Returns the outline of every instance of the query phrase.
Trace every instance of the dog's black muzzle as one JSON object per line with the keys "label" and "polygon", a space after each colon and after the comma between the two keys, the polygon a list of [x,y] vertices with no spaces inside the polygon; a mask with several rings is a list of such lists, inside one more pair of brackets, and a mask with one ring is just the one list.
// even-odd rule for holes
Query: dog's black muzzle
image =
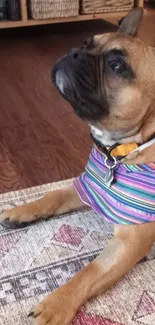
{"label": "dog's black muzzle", "polygon": [[52,80],[55,85],[61,94],[72,106],[77,115],[84,119],[86,119],[90,121],[99,120],[103,117],[108,114],[108,107],[107,103],[105,99],[105,95],[101,94],[100,89],[101,80],[100,79],[100,74],[96,73],[99,71],[100,58],[88,54],[85,50],[79,49],[74,49],[61,59],[57,62],[52,71]]}

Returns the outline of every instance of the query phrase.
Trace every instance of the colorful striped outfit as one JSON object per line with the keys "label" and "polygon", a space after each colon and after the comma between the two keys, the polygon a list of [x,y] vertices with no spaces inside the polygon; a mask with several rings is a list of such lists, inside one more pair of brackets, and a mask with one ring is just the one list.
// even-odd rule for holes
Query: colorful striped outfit
{"label": "colorful striped outfit", "polygon": [[135,165],[119,164],[114,171],[114,179],[109,189],[104,182],[104,178],[107,168],[104,163],[105,156],[95,145],[90,154],[88,162],[86,166],[85,172],[75,179],[74,185],[82,201],[93,209],[98,213],[103,215],[108,221],[118,224],[138,224],[155,221],[155,163]]}

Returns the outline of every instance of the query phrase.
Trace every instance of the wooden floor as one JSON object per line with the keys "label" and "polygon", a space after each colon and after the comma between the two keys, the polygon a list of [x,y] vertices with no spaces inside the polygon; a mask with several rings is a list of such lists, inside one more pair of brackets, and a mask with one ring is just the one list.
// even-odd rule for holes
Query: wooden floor
{"label": "wooden floor", "polygon": [[[115,27],[107,23],[101,22],[81,22],[54,26],[5,31],[0,31],[0,60],[1,64],[0,73],[0,193],[37,185],[49,182],[62,180],[76,176],[83,170],[91,147],[91,141],[89,135],[89,130],[86,124],[76,117],[68,103],[63,100],[51,83],[50,76],[50,71],[56,60],[67,52],[70,48],[78,46],[86,38],[94,33],[100,33],[110,31],[114,31]],[[145,19],[141,27],[140,34],[143,39],[150,45],[155,45],[155,9],[150,16]]]}

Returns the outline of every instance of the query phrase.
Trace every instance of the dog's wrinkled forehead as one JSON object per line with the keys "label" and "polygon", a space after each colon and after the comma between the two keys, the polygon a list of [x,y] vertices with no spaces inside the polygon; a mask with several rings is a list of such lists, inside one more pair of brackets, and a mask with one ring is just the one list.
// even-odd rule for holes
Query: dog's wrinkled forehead
{"label": "dog's wrinkled forehead", "polygon": [[138,39],[134,37],[136,36],[143,14],[143,9],[139,7],[137,7],[128,13],[128,14],[122,21],[119,28],[117,33],[110,33],[99,35],[94,36],[86,47],[88,51],[92,54],[100,55],[101,54],[111,49],[120,49],[125,48],[126,51],[132,55],[132,51],[134,48],[134,52],[138,46],[143,47],[143,43]]}
{"label": "dog's wrinkled forehead", "polygon": [[146,66],[146,58],[148,50],[147,46],[142,42],[139,38],[133,37],[119,33],[106,33],[108,34],[97,35],[93,37],[91,41],[89,46],[87,48],[87,52],[92,55],[95,56],[99,56],[103,55],[112,54],[124,57],[134,71],[136,71],[140,70],[144,63],[144,61]]}
{"label": "dog's wrinkled forehead", "polygon": [[139,52],[140,55],[144,50],[145,46],[143,42],[138,38],[134,38],[120,33],[105,33],[107,34],[96,35],[93,37],[91,42],[88,48],[87,49],[88,53],[92,54],[93,55],[100,55],[113,50],[117,50],[129,56],[133,57],[134,56],[136,50],[136,58]]}

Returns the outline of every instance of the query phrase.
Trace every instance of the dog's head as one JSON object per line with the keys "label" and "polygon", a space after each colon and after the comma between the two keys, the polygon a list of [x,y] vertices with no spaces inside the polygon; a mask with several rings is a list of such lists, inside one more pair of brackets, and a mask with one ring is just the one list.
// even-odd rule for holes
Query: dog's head
{"label": "dog's head", "polygon": [[88,121],[92,128],[92,132],[106,145],[110,145],[116,142],[124,143],[132,141],[143,142],[152,135],[153,131],[151,125],[151,131],[144,131],[144,124],[149,117],[149,125],[152,120],[149,115],[155,112],[152,109],[152,102],[154,101],[155,93],[153,90],[155,85],[155,54],[153,48],[147,46],[139,39],[135,37],[138,28],[144,11],[140,8],[136,8],[127,15],[123,20],[117,33],[111,33],[99,35],[87,40],[81,48],[72,49],[68,54],[58,61],[53,70],[52,74],[52,78],[56,86],[65,99],[70,103],[78,116]]}

